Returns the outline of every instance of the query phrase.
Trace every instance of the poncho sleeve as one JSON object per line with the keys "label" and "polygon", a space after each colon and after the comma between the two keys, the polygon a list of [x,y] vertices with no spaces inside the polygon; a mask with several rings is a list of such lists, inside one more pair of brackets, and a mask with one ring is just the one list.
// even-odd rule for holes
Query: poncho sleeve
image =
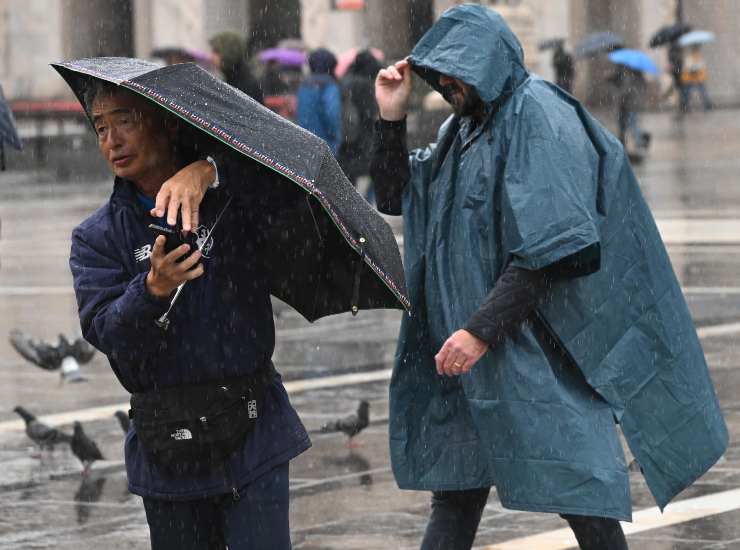
{"label": "poncho sleeve", "polygon": [[596,198],[598,163],[598,155],[571,106],[566,104],[550,106],[525,96],[513,116],[509,129],[511,133],[500,197],[503,242],[511,265],[531,270],[537,270],[556,264],[561,276],[582,276],[598,271],[600,258],[600,237],[596,222]]}

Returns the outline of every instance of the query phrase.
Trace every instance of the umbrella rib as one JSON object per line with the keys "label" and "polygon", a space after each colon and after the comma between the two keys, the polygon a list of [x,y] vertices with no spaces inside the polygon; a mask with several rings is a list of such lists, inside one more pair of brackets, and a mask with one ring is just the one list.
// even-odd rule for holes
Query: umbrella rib
{"label": "umbrella rib", "polygon": [[318,222],[313,211],[313,208],[310,201],[310,195],[306,195],[306,201],[308,208],[309,212],[310,212],[316,233],[322,247],[324,244],[324,240],[319,227]]}

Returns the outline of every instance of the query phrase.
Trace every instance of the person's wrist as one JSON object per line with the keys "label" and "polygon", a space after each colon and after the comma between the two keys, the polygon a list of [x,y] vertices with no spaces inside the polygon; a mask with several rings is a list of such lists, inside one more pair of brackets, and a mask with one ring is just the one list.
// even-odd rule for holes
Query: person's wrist
{"label": "person's wrist", "polygon": [[168,297],[171,291],[168,291],[157,284],[151,271],[147,275],[145,282],[145,287],[147,292],[153,297],[159,299],[164,299]]}
{"label": "person's wrist", "polygon": [[381,109],[379,111],[379,115],[382,120],[390,122],[397,122],[401,121],[405,119],[407,115],[406,109]]}

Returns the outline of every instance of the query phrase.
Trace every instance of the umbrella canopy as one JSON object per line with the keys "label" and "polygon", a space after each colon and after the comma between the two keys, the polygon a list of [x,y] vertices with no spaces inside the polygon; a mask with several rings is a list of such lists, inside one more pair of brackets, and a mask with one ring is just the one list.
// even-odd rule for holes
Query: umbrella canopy
{"label": "umbrella canopy", "polygon": [[306,56],[303,51],[286,48],[272,48],[261,51],[258,55],[258,59],[262,62],[275,62],[281,65],[299,67],[303,65],[306,61]]}
{"label": "umbrella canopy", "polygon": [[574,52],[575,56],[580,58],[609,52],[623,47],[624,41],[622,37],[612,32],[597,32],[588,35],[576,45]]}
{"label": "umbrella canopy", "polygon": [[291,305],[310,321],[332,314],[371,308],[409,308],[401,259],[393,232],[378,213],[358,194],[342,172],[330,150],[324,141],[272,112],[196,65],[188,63],[161,67],[143,60],[124,58],[93,58],[53,64],[81,101],[83,92],[93,78],[108,82],[140,95],[192,125],[199,136],[206,137],[206,154],[209,144],[217,151],[222,148],[244,161],[245,180],[233,184],[248,185],[250,167],[254,161],[274,171],[274,185],[285,185],[291,196],[284,210],[277,204],[275,220],[269,235],[269,264],[272,294]]}
{"label": "umbrella canopy", "polygon": [[658,74],[659,70],[654,61],[646,54],[638,50],[626,49],[620,49],[609,54],[608,56],[610,61],[616,64],[622,65],[634,70],[652,74]]}
{"label": "umbrella canopy", "polygon": [[566,39],[562,37],[556,37],[541,41],[538,45],[538,49],[541,51],[557,48],[563,45]]}
{"label": "umbrella canopy", "polygon": [[[344,76],[349,68],[354,62],[358,54],[361,50],[358,48],[351,48],[340,55],[337,60],[337,64],[334,73],[337,78],[340,78]],[[379,48],[370,48],[370,52],[375,59],[380,62],[384,61],[385,57],[384,53]]]}
{"label": "umbrella canopy", "polygon": [[15,122],[12,112],[6,102],[4,96],[2,88],[0,85],[0,144],[7,143],[19,151],[22,147],[20,139],[17,133]]}
{"label": "umbrella canopy", "polygon": [[675,23],[675,24],[664,26],[654,33],[649,42],[649,47],[653,48],[662,46],[670,43],[676,40],[683,35],[691,31],[692,27],[690,25],[683,23]]}
{"label": "umbrella canopy", "polygon": [[715,34],[709,31],[697,30],[683,35],[679,38],[678,43],[680,46],[685,47],[704,44],[715,41]]}

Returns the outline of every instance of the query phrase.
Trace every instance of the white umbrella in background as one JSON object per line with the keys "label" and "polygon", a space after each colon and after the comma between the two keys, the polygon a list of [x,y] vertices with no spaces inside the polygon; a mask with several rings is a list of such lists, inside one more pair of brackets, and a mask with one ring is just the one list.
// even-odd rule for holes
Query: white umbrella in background
{"label": "white umbrella in background", "polygon": [[680,46],[685,47],[713,42],[716,39],[715,34],[709,31],[700,30],[696,30],[683,35],[679,38],[678,43]]}

